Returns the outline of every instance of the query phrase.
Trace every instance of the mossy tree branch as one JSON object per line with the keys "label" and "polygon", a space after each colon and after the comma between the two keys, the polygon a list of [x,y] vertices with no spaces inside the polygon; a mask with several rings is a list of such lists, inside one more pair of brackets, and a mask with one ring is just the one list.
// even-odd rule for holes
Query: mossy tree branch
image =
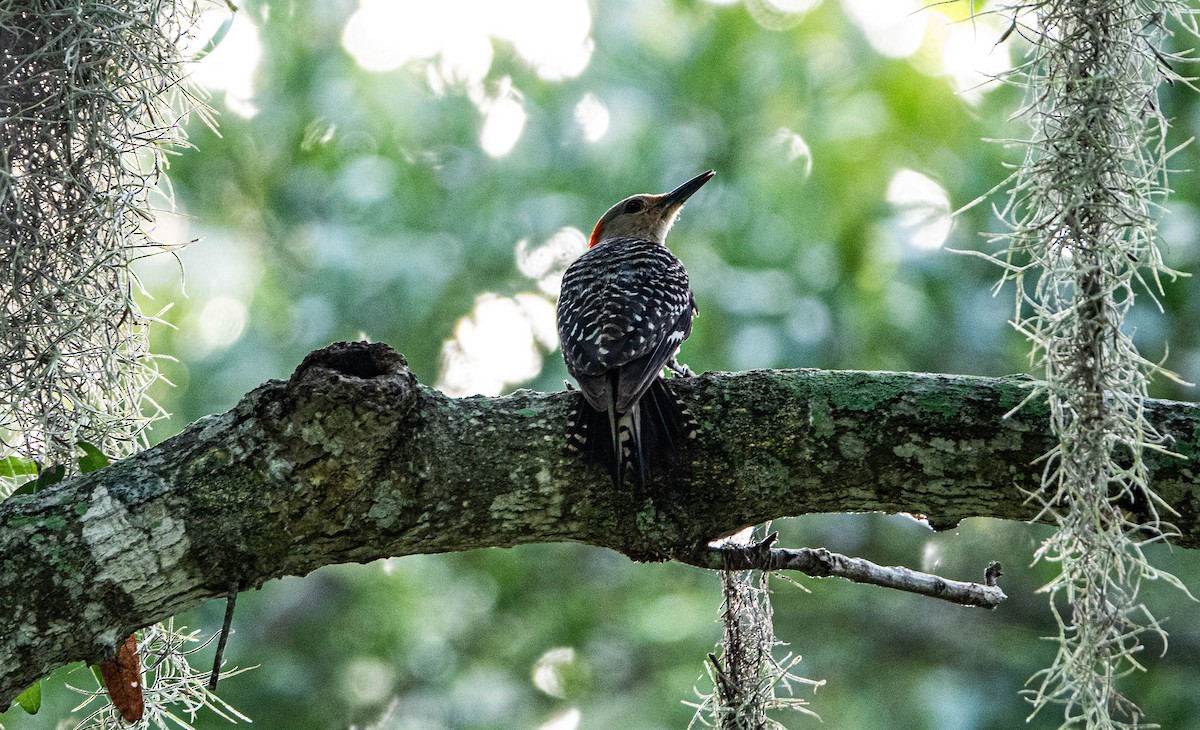
{"label": "mossy tree branch", "polygon": [[[697,548],[740,527],[783,516],[819,512],[904,511],[926,515],[936,528],[947,528],[972,515],[1027,520],[1039,511],[1018,490],[1037,488],[1042,468],[1036,461],[1053,443],[1044,402],[1032,401],[1010,418],[1003,417],[1030,392],[1024,378],[800,370],[717,373],[672,381],[704,426],[683,464],[643,495],[613,489],[607,475],[586,469],[565,451],[562,432],[574,394],[521,392],[502,398],[450,398],[416,383],[402,357],[384,345],[350,343],[313,352],[287,382],[266,382],[225,414],[200,419],[169,441],[102,470],[0,505],[0,707],[38,677],[72,660],[100,661],[129,632],[226,593],[233,582],[247,589],[284,575],[301,575],[328,564],[528,543],[572,541],[612,548],[638,560],[695,557]],[[1147,456],[1156,490],[1178,510],[1179,546],[1200,547],[1200,487],[1190,459],[1200,453],[1200,405],[1152,400],[1146,411],[1184,459],[1156,453]]]}

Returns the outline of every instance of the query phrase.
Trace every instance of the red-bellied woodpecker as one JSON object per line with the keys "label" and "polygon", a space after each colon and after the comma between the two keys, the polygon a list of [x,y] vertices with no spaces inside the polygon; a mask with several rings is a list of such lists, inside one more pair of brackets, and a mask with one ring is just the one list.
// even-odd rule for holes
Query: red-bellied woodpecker
{"label": "red-bellied woodpecker", "polygon": [[685,268],[663,243],[685,201],[716,174],[710,170],[663,195],[634,195],[616,204],[601,217],[590,238],[589,249],[565,271],[557,308],[558,332],[567,369],[578,382],[583,395],[568,426],[568,446],[609,471],[618,488],[629,470],[643,486],[651,473],[674,460],[683,441],[695,435],[695,424],[684,407],[665,386],[661,376],[664,367],[677,368],[674,357],[681,343],[690,335],[696,307]]}

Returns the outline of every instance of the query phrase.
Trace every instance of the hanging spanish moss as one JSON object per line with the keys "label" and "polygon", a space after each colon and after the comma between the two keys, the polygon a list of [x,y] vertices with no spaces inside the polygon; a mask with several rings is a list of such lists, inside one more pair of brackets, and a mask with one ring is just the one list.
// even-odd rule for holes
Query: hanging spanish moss
{"label": "hanging spanish moss", "polygon": [[1032,364],[1043,372],[1035,394],[1048,397],[1057,446],[1046,456],[1041,490],[1029,496],[1057,528],[1036,553],[1036,560],[1057,564],[1060,574],[1044,587],[1057,623],[1058,652],[1052,665],[1032,677],[1026,691],[1036,714],[1054,705],[1062,714],[1062,727],[1113,728],[1147,727],[1134,701],[1120,693],[1119,678],[1142,668],[1139,657],[1147,648],[1165,648],[1165,633],[1141,598],[1142,582],[1159,578],[1182,588],[1178,580],[1151,567],[1143,548],[1169,536],[1171,508],[1153,491],[1142,454],[1167,447],[1142,413],[1151,375],[1171,375],[1143,357],[1134,345],[1124,319],[1138,297],[1156,305],[1162,277],[1176,274],[1164,265],[1156,241],[1156,227],[1166,193],[1167,122],[1158,108],[1157,87],[1162,78],[1172,78],[1169,55],[1158,50],[1165,35],[1164,18],[1186,21],[1181,6],[1141,0],[1050,0],[1009,6],[1014,30],[1030,42],[1030,57],[1014,74],[1025,82],[1028,100],[1022,112],[1032,129],[1023,166],[1015,176],[1003,214],[1010,226],[1005,278],[1016,283],[1016,327],[1030,339]]}
{"label": "hanging spanish moss", "polygon": [[[0,499],[50,465],[76,472],[81,442],[113,459],[130,455],[144,444],[144,428],[162,412],[145,392],[158,376],[145,334],[150,321],[133,299],[138,285],[131,262],[160,248],[151,238],[155,210],[172,204],[163,176],[169,151],[186,145],[182,117],[206,111],[181,83],[186,69],[181,49],[203,0],[27,0],[0,5],[0,292],[4,292],[0,322]],[[137,646],[145,692],[139,727],[186,726],[202,707],[234,721],[242,717],[204,688],[208,673],[192,670],[186,658],[203,639],[169,623],[142,630]],[[89,727],[124,727],[121,711],[107,702],[82,722]],[[83,704],[107,695],[99,688]]]}
{"label": "hanging spanish moss", "polygon": [[[149,196],[161,179],[168,150],[186,143],[179,119],[194,105],[181,86],[180,40],[190,26],[195,7],[172,0],[120,0],[102,3],[79,0],[29,0],[0,6],[0,290],[5,293],[0,338],[0,458],[13,456],[43,465],[62,464],[71,470],[78,442],[89,442],[111,457],[127,456],[142,445],[144,427],[161,412],[145,392],[158,375],[145,338],[149,320],[133,301],[136,282],[128,267],[132,260],[152,250],[147,231],[154,218]],[[8,483],[0,482],[0,497],[25,476],[10,471]]]}
{"label": "hanging spanish moss", "polygon": [[[785,645],[775,636],[767,572],[759,570],[726,570],[720,572],[723,598],[721,612],[723,631],[718,654],[709,654],[706,669],[713,688],[709,693],[698,692],[701,701],[692,705],[697,709],[689,728],[699,725],[724,730],[784,730],[785,726],[767,713],[773,711],[795,711],[819,720],[819,716],[809,708],[807,700],[794,696],[794,685],[807,685],[814,690],[825,682],[803,678],[793,672],[802,657],[789,653],[777,658],[776,651]],[[753,544],[754,531],[764,535],[770,530],[768,524],[753,531],[748,529],[728,539],[729,543]]]}

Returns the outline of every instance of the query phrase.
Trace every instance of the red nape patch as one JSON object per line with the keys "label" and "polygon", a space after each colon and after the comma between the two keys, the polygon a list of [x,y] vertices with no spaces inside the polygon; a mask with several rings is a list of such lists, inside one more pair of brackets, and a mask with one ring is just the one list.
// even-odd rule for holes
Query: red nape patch
{"label": "red nape patch", "polygon": [[588,245],[589,249],[595,246],[600,242],[604,226],[604,221],[600,220],[596,225],[590,237]]}

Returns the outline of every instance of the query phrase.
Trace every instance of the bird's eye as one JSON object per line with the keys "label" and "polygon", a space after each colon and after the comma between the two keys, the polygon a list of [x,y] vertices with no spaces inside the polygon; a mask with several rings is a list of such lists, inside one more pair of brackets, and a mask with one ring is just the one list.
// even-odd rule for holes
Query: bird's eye
{"label": "bird's eye", "polygon": [[627,202],[624,208],[623,212],[627,214],[637,213],[645,208],[645,204],[643,200],[635,198]]}

